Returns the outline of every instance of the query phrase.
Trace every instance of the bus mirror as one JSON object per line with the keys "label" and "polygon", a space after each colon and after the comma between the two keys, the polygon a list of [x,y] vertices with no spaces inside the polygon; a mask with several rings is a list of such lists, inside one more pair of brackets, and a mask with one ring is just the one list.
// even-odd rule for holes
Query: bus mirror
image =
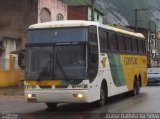
{"label": "bus mirror", "polygon": [[19,68],[20,66],[23,70],[24,66],[24,54],[19,53],[18,56],[18,62]]}

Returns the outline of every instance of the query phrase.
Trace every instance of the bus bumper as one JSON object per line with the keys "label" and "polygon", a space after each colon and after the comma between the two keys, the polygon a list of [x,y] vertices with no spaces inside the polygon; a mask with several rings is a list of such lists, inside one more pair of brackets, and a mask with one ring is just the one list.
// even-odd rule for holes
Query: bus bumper
{"label": "bus bumper", "polygon": [[53,91],[49,90],[26,90],[25,93],[25,97],[26,97],[28,102],[29,102],[50,103],[48,102],[53,103],[83,103],[87,102],[88,103],[92,102],[91,100],[91,96],[89,96],[89,91],[87,90],[51,90]]}

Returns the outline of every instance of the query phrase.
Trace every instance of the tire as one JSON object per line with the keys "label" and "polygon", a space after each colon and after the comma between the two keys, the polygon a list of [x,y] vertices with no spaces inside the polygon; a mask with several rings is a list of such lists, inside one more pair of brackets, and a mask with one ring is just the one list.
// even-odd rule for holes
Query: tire
{"label": "tire", "polygon": [[103,85],[102,84],[100,91],[100,100],[97,101],[96,104],[98,107],[101,107],[105,105],[107,97],[106,92],[106,87]]}
{"label": "tire", "polygon": [[133,89],[132,94],[134,96],[139,95],[140,91],[140,81],[139,80],[135,80]]}
{"label": "tire", "polygon": [[49,109],[56,109],[57,107],[57,103],[46,103],[46,105],[47,105]]}

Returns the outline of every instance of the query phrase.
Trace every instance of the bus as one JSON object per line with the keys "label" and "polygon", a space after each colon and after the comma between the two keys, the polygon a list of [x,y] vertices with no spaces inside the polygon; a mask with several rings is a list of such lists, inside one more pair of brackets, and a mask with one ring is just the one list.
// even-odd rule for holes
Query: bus
{"label": "bus", "polygon": [[110,26],[101,24],[97,22],[89,21],[74,20],[68,21],[58,21],[35,24],[30,26],[27,34],[26,51],[26,73],[25,86],[25,96],[28,102],[42,103],[46,103],[49,108],[55,108],[60,103],[95,103],[99,106],[104,106],[108,97],[127,92],[131,92],[134,96],[139,94],[140,88],[147,85],[147,60],[145,38],[142,34],[129,31],[123,29],[117,28]]}

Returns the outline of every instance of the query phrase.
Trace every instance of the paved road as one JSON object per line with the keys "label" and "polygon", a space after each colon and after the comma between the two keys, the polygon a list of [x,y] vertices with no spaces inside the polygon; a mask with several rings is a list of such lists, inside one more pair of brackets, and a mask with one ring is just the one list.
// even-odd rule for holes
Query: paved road
{"label": "paved road", "polygon": [[159,104],[160,98],[160,86],[148,86],[146,87],[141,89],[141,92],[139,96],[133,97],[127,94],[123,95],[116,96],[112,98],[111,97],[105,107],[97,108],[91,105],[87,104],[63,104],[59,105],[57,110],[53,111],[54,110],[48,110],[46,105],[45,104],[41,104],[27,103],[25,99],[17,97],[14,100],[13,97],[0,97],[0,112],[3,113],[23,113],[22,115],[20,114],[18,115],[20,119],[68,119],[99,119],[104,118],[106,113],[123,113],[123,112],[127,113],[134,112],[132,113],[141,112],[148,113],[152,112],[156,113],[160,112],[160,108]]}

